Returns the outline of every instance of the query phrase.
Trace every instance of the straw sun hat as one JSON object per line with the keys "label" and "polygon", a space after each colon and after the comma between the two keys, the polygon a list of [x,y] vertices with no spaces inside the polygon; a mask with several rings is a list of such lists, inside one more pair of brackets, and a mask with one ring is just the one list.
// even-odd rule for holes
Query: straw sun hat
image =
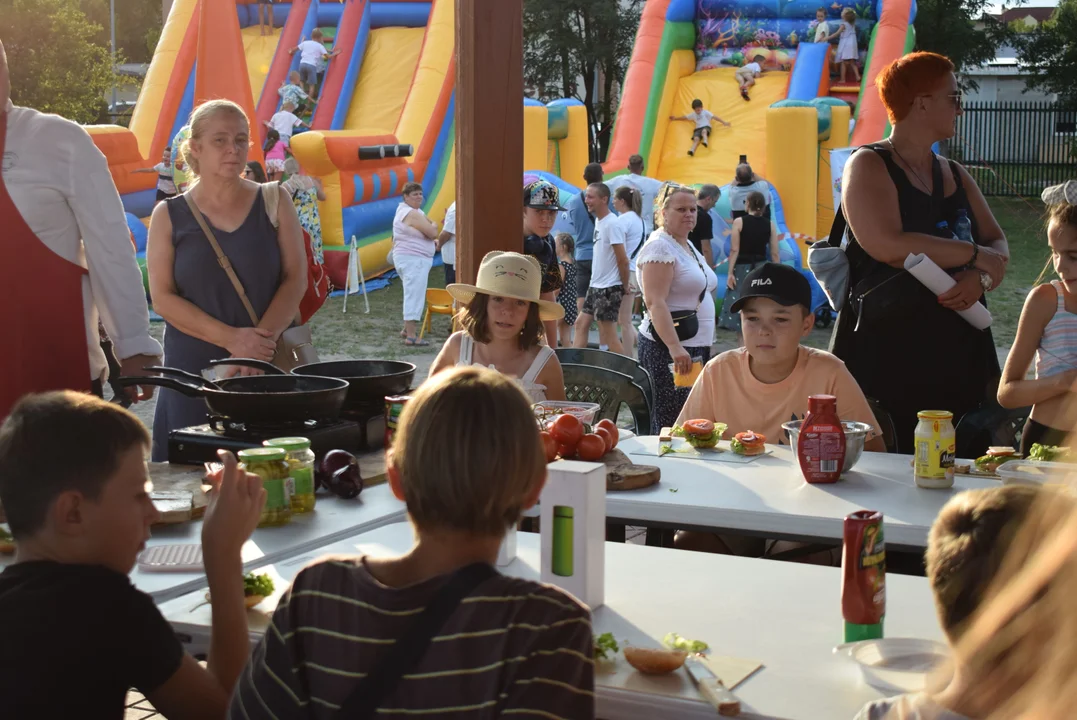
{"label": "straw sun hat", "polygon": [[540,264],[534,258],[519,253],[494,251],[489,253],[483,258],[478,271],[476,285],[456,283],[448,285],[446,289],[456,300],[464,304],[469,303],[477,293],[523,300],[538,304],[540,319],[544,321],[561,319],[564,315],[564,308],[556,302],[540,300],[540,292],[542,272]]}

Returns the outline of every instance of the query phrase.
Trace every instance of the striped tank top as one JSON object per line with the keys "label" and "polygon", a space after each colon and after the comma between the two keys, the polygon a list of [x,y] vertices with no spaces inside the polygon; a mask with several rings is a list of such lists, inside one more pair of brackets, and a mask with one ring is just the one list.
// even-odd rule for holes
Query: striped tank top
{"label": "striped tank top", "polygon": [[1057,304],[1055,313],[1043,331],[1036,353],[1035,363],[1036,377],[1041,378],[1055,375],[1068,370],[1077,369],[1077,314],[1068,312],[1065,308],[1065,298],[1060,280],[1052,280],[1051,284],[1055,289],[1057,297]]}

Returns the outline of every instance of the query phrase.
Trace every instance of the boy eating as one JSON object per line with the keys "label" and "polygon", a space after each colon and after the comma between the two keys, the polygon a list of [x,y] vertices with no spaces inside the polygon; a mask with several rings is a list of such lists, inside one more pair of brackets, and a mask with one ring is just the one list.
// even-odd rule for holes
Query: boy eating
{"label": "boy eating", "polygon": [[[505,577],[492,570],[505,530],[538,500],[546,475],[545,455],[528,400],[512,378],[479,367],[460,367],[431,377],[406,404],[387,459],[389,482],[395,496],[405,501],[417,540],[409,552],[399,557],[345,557],[324,559],[302,570],[278,605],[270,627],[256,649],[232,700],[231,717],[253,720],[343,717],[336,709],[379,689],[381,698],[367,710],[394,717],[449,717],[466,710],[470,719],[508,716],[594,718],[592,636],[589,611],[561,590],[530,581]],[[393,664],[396,644],[424,624],[423,608],[446,605],[441,591],[478,567],[486,574],[456,596],[463,600],[429,628],[423,639],[433,639],[408,662]],[[380,670],[395,665],[395,674],[378,676]]]}
{"label": "boy eating", "polygon": [[[1073,511],[1073,495],[1033,486],[1009,485],[991,489],[967,491],[952,498],[940,512],[930,531],[926,556],[927,577],[932,588],[939,620],[953,651],[955,672],[948,686],[935,694],[900,695],[867,704],[855,720],[880,720],[893,717],[908,720],[964,720],[992,717],[1037,671],[1038,663],[1026,656],[1023,664],[1010,659],[1008,668],[992,667],[979,657],[966,655],[965,635],[977,613],[999,593],[1036,552],[1045,540],[1051,539]],[[1029,647],[1047,648],[1056,637],[1051,632],[1058,626],[1051,621],[1033,628],[1022,618],[1013,618],[1011,634],[1020,624],[1032,637],[1024,637]]]}
{"label": "boy eating", "polygon": [[725,440],[740,432],[752,431],[763,434],[771,444],[788,444],[789,440],[781,425],[788,421],[802,419],[806,413],[808,395],[824,394],[837,396],[840,419],[864,422],[872,426],[866,445],[866,450],[885,452],[885,445],[878,431],[878,425],[863,393],[843,362],[829,353],[800,345],[800,341],[812,332],[815,317],[811,310],[811,291],[807,279],[793,267],[776,263],[766,263],[747,275],[741,283],[731,311],[740,314],[744,346],[718,355],[708,363],[694,385],[678,418],[678,423],[693,419],[705,419],[728,424]]}
{"label": "boy eating", "polygon": [[68,391],[25,396],[0,427],[0,495],[17,549],[16,561],[0,574],[0,697],[7,717],[124,718],[124,696],[134,686],[167,718],[223,718],[232,688],[249,655],[240,550],[258,522],[265,495],[259,478],[240,473],[231,453],[221,452],[224,468],[204,520],[202,535],[205,568],[213,598],[213,628],[208,671],[186,653],[150,597],[135,588],[128,577],[158,515],[150,499],[145,455],[151,440],[140,420],[126,410],[89,395]]}

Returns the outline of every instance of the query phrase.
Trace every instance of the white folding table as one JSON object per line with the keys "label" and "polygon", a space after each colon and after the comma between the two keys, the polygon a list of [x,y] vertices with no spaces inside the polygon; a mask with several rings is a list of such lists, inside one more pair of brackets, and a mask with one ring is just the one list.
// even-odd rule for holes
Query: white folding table
{"label": "white folding table", "polygon": [[[832,652],[843,641],[840,602],[841,570],[833,568],[612,543],[606,543],[605,605],[594,612],[594,634],[612,632],[620,643],[655,647],[669,631],[708,642],[714,654],[757,660],[765,666],[734,690],[744,705],[742,717],[793,720],[849,720],[866,703],[884,695],[864,683],[854,663]],[[702,701],[684,670],[669,676],[651,677],[634,672],[620,656],[613,668],[596,672],[597,716],[609,720],[651,720],[655,718],[715,718],[714,708]],[[252,643],[261,638],[280,593],[301,568],[322,554],[401,554],[412,545],[412,530],[408,523],[396,523],[257,570],[275,576],[277,593],[248,614]],[[884,631],[888,637],[913,637],[942,641],[926,579],[892,574],[887,577],[887,614]],[[206,651],[212,612],[198,592],[163,603],[161,609],[194,654]],[[509,575],[537,580],[540,574],[539,535],[518,533],[518,559],[501,571]]]}
{"label": "white folding table", "polygon": [[[245,572],[256,566],[287,558],[387,524],[398,522],[406,518],[405,505],[393,496],[387,484],[366,488],[357,499],[346,500],[327,495],[318,495],[315,512],[294,515],[290,523],[280,527],[257,528],[242,550]],[[133,584],[159,603],[207,587],[207,580],[203,572],[146,572],[135,566],[130,575]],[[201,542],[202,520],[154,527],[147,547]],[[0,555],[0,569],[14,561],[14,555]]]}
{"label": "white folding table", "polygon": [[634,463],[661,467],[661,481],[652,487],[639,490],[607,493],[607,519],[630,525],[720,531],[805,541],[841,542],[844,516],[859,509],[881,510],[885,519],[885,537],[888,547],[921,550],[926,547],[928,531],[943,505],[955,494],[964,490],[999,486],[999,480],[958,474],[953,489],[933,490],[918,488],[913,481],[912,456],[865,452],[853,469],[834,485],[810,485],[805,483],[790,447],[767,445],[772,454],[745,464],[728,463],[667,456],[661,457],[633,454],[638,450],[657,452],[658,437],[648,436],[625,439],[618,446]]}

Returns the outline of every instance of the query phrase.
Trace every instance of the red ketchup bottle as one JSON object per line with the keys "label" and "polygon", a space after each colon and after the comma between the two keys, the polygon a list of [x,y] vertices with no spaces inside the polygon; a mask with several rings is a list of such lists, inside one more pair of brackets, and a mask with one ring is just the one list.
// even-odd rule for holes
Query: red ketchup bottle
{"label": "red ketchup bottle", "polygon": [[844,521],[842,565],[842,613],[844,620],[844,642],[853,642],[883,637],[883,621],[885,614],[885,546],[883,534],[883,515],[878,511],[862,510],[848,515]]}
{"label": "red ketchup bottle", "polygon": [[800,428],[796,452],[806,482],[814,484],[834,483],[839,480],[843,467],[846,450],[845,435],[837,411],[837,398],[829,395],[814,395],[808,397],[808,412]]}

